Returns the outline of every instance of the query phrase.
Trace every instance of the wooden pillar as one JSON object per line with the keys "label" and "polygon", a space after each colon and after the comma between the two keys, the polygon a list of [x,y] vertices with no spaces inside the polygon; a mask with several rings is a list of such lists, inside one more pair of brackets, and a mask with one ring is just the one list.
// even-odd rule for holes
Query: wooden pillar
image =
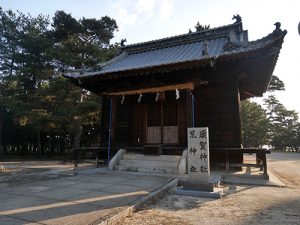
{"label": "wooden pillar", "polygon": [[239,87],[239,83],[238,76],[233,76],[233,114],[234,121],[235,135],[236,143],[237,147],[241,147],[242,141],[242,136],[241,117],[241,112]]}
{"label": "wooden pillar", "polygon": [[186,108],[187,110],[186,102],[187,98],[186,93],[182,91],[181,95],[183,95],[177,100],[178,102],[177,108],[178,112],[178,137],[179,145],[187,145],[187,113]]}
{"label": "wooden pillar", "polygon": [[[112,116],[111,137],[111,145],[113,150],[115,148],[117,143],[115,143],[116,135],[117,116],[117,96],[112,96]],[[113,151],[112,152],[113,154]]]}
{"label": "wooden pillar", "polygon": [[186,122],[187,128],[192,126],[192,99],[191,95],[190,90],[186,90]]}
{"label": "wooden pillar", "polygon": [[[242,145],[242,140],[241,121],[240,103],[239,84],[238,76],[233,74],[232,78],[232,94],[233,92],[232,99],[232,108],[234,122],[233,120],[234,126],[233,128],[234,130],[234,147],[241,147]],[[238,154],[232,155],[230,157],[232,162],[237,163],[242,163],[243,161],[243,154],[241,153],[242,154]]]}
{"label": "wooden pillar", "polygon": [[161,122],[160,126],[161,132],[160,143],[163,144],[164,140],[164,112],[163,107],[163,103],[161,100],[160,105],[160,118]]}

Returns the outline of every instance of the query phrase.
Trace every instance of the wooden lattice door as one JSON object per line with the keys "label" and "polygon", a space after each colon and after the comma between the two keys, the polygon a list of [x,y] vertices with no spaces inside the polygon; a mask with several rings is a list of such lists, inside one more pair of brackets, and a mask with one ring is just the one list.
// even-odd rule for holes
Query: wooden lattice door
{"label": "wooden lattice door", "polygon": [[161,104],[156,102],[147,105],[147,143],[151,144],[160,143],[161,143]]}
{"label": "wooden lattice door", "polygon": [[151,144],[162,143],[168,144],[173,143],[178,143],[178,117],[177,102],[176,101],[172,102],[157,102],[148,104],[147,111],[147,143]]}
{"label": "wooden lattice door", "polygon": [[163,143],[167,143],[165,144],[172,143],[178,143],[178,118],[177,101],[172,101],[174,102],[165,102],[163,105]]}

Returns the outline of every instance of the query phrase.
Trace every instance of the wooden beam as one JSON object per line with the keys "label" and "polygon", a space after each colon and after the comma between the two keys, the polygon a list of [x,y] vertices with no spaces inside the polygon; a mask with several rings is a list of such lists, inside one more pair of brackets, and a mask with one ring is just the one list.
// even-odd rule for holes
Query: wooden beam
{"label": "wooden beam", "polygon": [[194,90],[194,86],[195,86],[193,82],[187,82],[189,83],[176,84],[172,85],[162,86],[147,88],[131,90],[127,91],[113,92],[109,93],[111,92],[102,93],[105,95],[112,96],[117,96],[132,95],[150,93],[155,93],[173,90],[177,90],[175,89],[181,90],[185,89],[186,90]]}

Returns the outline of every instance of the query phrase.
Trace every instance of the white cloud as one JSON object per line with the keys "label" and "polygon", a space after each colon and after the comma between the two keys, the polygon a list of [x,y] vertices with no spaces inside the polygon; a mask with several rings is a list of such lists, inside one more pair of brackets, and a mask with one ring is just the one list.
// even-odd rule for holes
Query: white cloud
{"label": "white cloud", "polygon": [[165,21],[172,16],[174,5],[175,0],[117,0],[113,2],[110,10],[113,18],[115,18],[118,24],[119,28],[119,32],[115,35],[115,40],[118,41],[128,35],[128,33],[142,29],[141,27],[146,26],[152,26],[149,24],[155,24],[155,27],[159,27],[160,24]]}
{"label": "white cloud", "polygon": [[151,19],[153,22],[158,23],[162,22],[169,18],[172,14],[173,10],[174,0],[159,0],[161,1],[155,0],[119,0],[114,2],[115,4],[111,7],[119,24],[121,30],[127,27],[134,26],[138,22],[142,22],[140,23],[146,22],[146,19]]}
{"label": "white cloud", "polygon": [[137,14],[142,15],[143,13],[150,14],[152,17],[153,13],[154,7],[157,1],[158,0],[138,0],[136,6],[135,5],[135,9],[137,13]]}
{"label": "white cloud", "polygon": [[134,13],[129,13],[126,9],[122,8],[120,8],[119,7],[118,12],[120,18],[119,22],[122,24],[132,26],[135,24],[138,17],[138,14]]}
{"label": "white cloud", "polygon": [[163,0],[158,3],[160,3],[159,10],[159,14],[158,21],[156,22],[160,23],[166,20],[171,17],[172,14],[174,9],[174,1],[172,0]]}

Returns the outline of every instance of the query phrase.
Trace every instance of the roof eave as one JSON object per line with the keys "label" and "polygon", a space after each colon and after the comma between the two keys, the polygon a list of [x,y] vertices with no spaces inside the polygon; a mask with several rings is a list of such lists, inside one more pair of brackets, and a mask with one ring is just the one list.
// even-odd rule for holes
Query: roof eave
{"label": "roof eave", "polygon": [[[194,66],[205,66],[212,63],[213,61],[217,61],[222,60],[220,61],[233,60],[240,59],[246,57],[252,52],[254,52],[269,45],[270,45],[279,40],[279,49],[276,54],[276,60],[274,61],[274,65],[273,69],[274,69],[279,53],[283,39],[287,32],[286,30],[280,32],[275,35],[272,33],[263,38],[253,42],[249,42],[249,46],[247,50],[243,51],[240,50],[224,52],[221,56],[214,56],[212,57],[206,56],[200,59],[196,59],[168,64],[164,64],[153,66],[123,70],[106,73],[101,73],[101,71],[95,71],[83,74],[79,74],[81,72],[64,74],[64,77],[77,80],[81,80],[92,79],[96,77],[100,79],[115,79],[119,77],[123,77],[123,75],[128,76],[134,76],[154,73],[159,72],[158,69],[175,70],[181,69],[185,67]],[[267,90],[268,82],[264,88],[264,92]],[[112,59],[112,64],[114,61]],[[271,78],[271,74],[269,78]]]}

